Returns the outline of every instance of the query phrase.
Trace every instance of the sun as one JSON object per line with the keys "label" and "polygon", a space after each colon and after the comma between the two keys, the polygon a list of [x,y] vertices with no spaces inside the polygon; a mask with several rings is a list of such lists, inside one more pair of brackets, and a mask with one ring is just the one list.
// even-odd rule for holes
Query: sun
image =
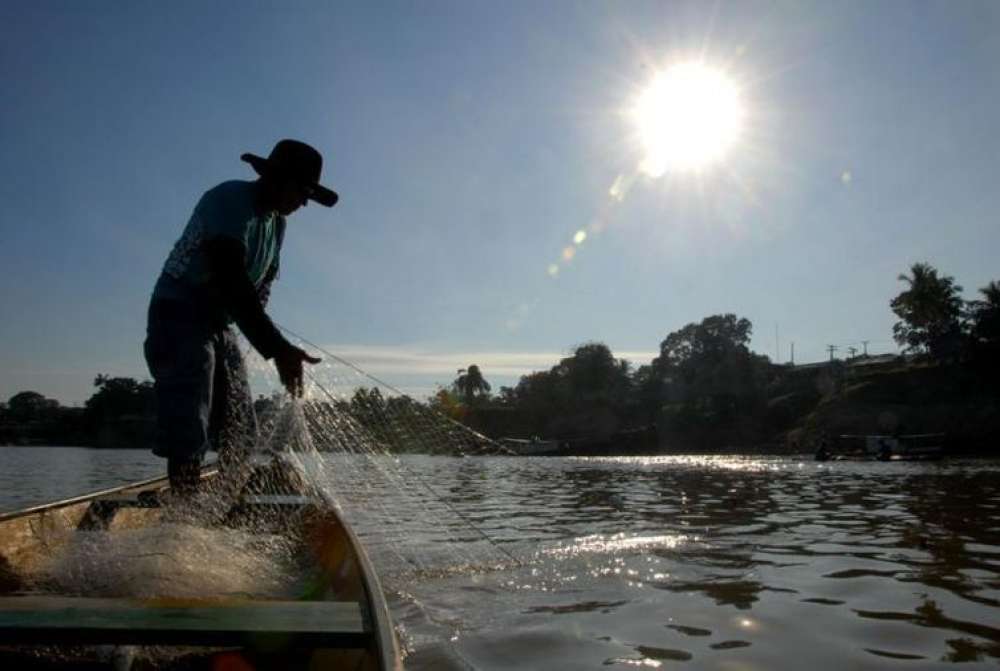
{"label": "sun", "polygon": [[734,82],[721,71],[701,63],[693,62],[674,65],[656,75],[650,84],[639,96],[631,112],[645,155],[640,170],[653,177],[658,177],[667,172],[699,171],[719,162],[738,139],[742,128],[744,113],[739,91]]}

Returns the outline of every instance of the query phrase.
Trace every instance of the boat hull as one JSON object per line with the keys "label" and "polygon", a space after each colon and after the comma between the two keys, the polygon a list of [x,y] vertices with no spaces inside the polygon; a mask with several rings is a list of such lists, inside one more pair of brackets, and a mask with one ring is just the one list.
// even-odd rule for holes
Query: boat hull
{"label": "boat hull", "polygon": [[[93,605],[85,599],[74,601],[46,592],[39,580],[52,558],[85,532],[117,533],[154,527],[163,521],[164,509],[157,504],[169,493],[166,478],[156,478],[0,516],[0,662],[7,668],[73,668],[93,665],[95,655],[107,654],[108,645],[183,645],[185,653],[176,655],[161,668],[201,668],[286,669],[402,669],[399,647],[379,579],[358,538],[331,501],[318,492],[253,492],[239,498],[226,516],[225,525],[251,529],[263,519],[281,517],[284,526],[292,531],[311,589],[296,600],[211,598],[183,599],[119,599],[119,608],[146,614],[144,619],[130,614],[131,623],[146,622],[148,627],[126,626],[128,619],[99,621],[79,615]],[[335,613],[356,604],[362,633],[338,629],[324,612],[322,602],[329,602]],[[185,627],[183,614],[200,608],[216,614],[221,625],[213,629],[201,623]],[[278,630],[241,638],[236,622],[257,628],[271,616]],[[296,621],[315,622],[314,631],[294,631]],[[58,622],[58,609],[79,621]],[[202,472],[205,483],[218,476],[212,468]],[[31,640],[33,645],[15,644]]]}

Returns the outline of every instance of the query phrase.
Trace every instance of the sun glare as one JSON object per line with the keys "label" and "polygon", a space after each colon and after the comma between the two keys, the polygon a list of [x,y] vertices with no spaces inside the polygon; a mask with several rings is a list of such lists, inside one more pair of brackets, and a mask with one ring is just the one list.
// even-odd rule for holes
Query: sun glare
{"label": "sun glare", "polygon": [[658,177],[669,171],[697,171],[719,161],[739,137],[744,114],[737,86],[723,72],[700,63],[685,63],[673,66],[658,74],[638,99],[632,112],[645,156],[641,165],[642,171],[651,176]]}

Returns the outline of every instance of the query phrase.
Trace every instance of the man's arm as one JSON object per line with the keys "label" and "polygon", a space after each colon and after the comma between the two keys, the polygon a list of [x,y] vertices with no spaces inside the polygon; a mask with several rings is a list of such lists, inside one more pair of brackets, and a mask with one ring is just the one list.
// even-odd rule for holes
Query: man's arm
{"label": "man's arm", "polygon": [[303,362],[315,364],[321,361],[288,342],[281,334],[267,315],[245,268],[244,260],[245,248],[239,240],[226,237],[216,237],[204,244],[204,252],[211,270],[214,284],[224,306],[235,319],[241,330],[257,351],[266,359],[273,359],[282,383],[293,397],[303,396]]}
{"label": "man's arm", "polygon": [[[222,303],[255,349],[266,359],[270,359],[293,347],[281,334],[264,311],[265,296],[259,296],[245,269],[245,249],[242,243],[234,238],[219,236],[205,242],[203,248],[216,290],[222,299]],[[265,281],[264,285],[269,291],[270,281]]]}

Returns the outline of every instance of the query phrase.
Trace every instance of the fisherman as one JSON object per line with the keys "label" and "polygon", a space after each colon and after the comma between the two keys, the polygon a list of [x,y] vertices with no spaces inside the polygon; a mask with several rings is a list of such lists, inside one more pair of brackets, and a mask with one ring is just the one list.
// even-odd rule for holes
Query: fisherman
{"label": "fisherman", "polygon": [[202,460],[210,445],[218,451],[221,470],[239,471],[256,440],[257,424],[243,358],[232,323],[236,324],[250,343],[265,359],[273,360],[283,386],[296,398],[303,392],[303,362],[314,364],[321,361],[288,342],[265,312],[272,282],[276,279],[287,217],[311,200],[331,208],[339,195],[319,184],[323,158],[319,152],[305,143],[285,139],[276,144],[267,159],[247,152],[240,157],[260,176],[254,181],[226,181],[204,193],[167,260],[152,292],[144,351],[154,384],[157,406],[157,439],[153,453],[166,459],[171,490],[186,496],[197,490]]}
{"label": "fisherman", "polygon": [[832,457],[829,447],[827,438],[824,434],[820,439],[818,448],[815,454],[815,461],[827,461]]}

